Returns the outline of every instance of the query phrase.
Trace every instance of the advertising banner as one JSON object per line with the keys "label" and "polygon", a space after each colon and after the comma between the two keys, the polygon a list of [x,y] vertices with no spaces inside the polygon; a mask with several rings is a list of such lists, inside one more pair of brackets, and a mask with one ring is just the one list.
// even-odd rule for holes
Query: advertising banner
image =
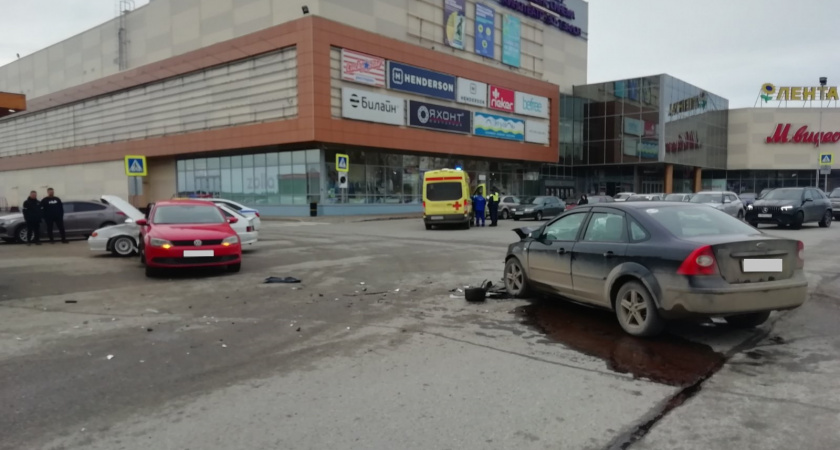
{"label": "advertising banner", "polygon": [[344,87],[342,90],[342,117],[351,119],[395,125],[405,125],[404,99],[398,97],[376,93],[367,92],[362,90]]}
{"label": "advertising banner", "polygon": [[638,144],[638,155],[643,158],[652,159],[659,159],[659,145],[658,141],[654,141],[645,139],[642,139]]}
{"label": "advertising banner", "polygon": [[502,62],[513,67],[520,67],[521,43],[521,23],[519,18],[511,15],[503,15],[502,40]]}
{"label": "advertising banner", "polygon": [[377,57],[358,52],[342,49],[341,54],[341,78],[345,80],[375,86],[382,87],[386,86],[385,77],[386,62],[384,58]]}
{"label": "advertising banner", "polygon": [[637,136],[641,137],[644,132],[644,122],[641,120],[628,117],[623,117],[623,130],[624,134],[628,135]]}
{"label": "advertising banner", "polygon": [[486,113],[475,112],[473,120],[473,133],[478,136],[517,141],[524,141],[525,122],[523,120]]}
{"label": "advertising banner", "polygon": [[393,61],[388,61],[388,88],[394,90],[402,91],[430,97],[434,97],[453,101],[456,100],[456,77],[449,75],[400,63]]}
{"label": "advertising banner", "polygon": [[475,53],[482,56],[490,58],[494,58],[495,40],[495,10],[478,2],[475,6]]}
{"label": "advertising banner", "polygon": [[496,110],[508,112],[514,112],[515,108],[515,91],[491,85],[490,90],[489,107]]}
{"label": "advertising banner", "polygon": [[545,97],[533,95],[521,92],[515,92],[515,112],[519,114],[537,117],[548,118],[549,116],[549,99]]}
{"label": "advertising banner", "polygon": [[457,102],[482,107],[487,107],[487,84],[480,82],[459,77],[457,80]]}
{"label": "advertising banner", "polygon": [[454,48],[463,50],[466,36],[465,0],[444,0],[444,12],[445,44]]}
{"label": "advertising banner", "polygon": [[525,120],[525,141],[530,143],[547,144],[549,143],[549,126],[548,122],[533,120]]}
{"label": "advertising banner", "polygon": [[471,112],[467,110],[432,104],[413,100],[409,100],[409,114],[408,125],[414,127],[469,134],[472,130],[471,125]]}
{"label": "advertising banner", "polygon": [[658,138],[657,131],[657,123],[648,121],[644,121],[644,137],[651,138]]}

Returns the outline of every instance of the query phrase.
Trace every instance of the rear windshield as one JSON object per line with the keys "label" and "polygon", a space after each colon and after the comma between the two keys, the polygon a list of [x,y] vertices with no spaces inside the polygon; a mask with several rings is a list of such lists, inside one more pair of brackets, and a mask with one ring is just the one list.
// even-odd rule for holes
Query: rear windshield
{"label": "rear windshield", "polygon": [[802,197],[802,190],[798,189],[774,189],[766,194],[763,198],[765,200],[800,200]]}
{"label": "rear windshield", "polygon": [[222,223],[225,221],[219,209],[214,205],[203,206],[193,205],[180,205],[176,206],[160,206],[155,209],[153,223],[158,224],[211,224]]}
{"label": "rear windshield", "polygon": [[687,238],[699,236],[711,236],[741,234],[756,234],[756,230],[742,221],[714,208],[699,206],[686,205],[660,208],[650,208],[645,210],[646,214],[664,227],[675,236],[679,238]]}
{"label": "rear windshield", "polygon": [[639,195],[630,195],[632,196],[628,197],[626,201],[630,202],[641,201],[651,201],[652,197],[651,196]]}
{"label": "rear windshield", "polygon": [[426,197],[428,201],[453,201],[463,198],[462,185],[460,182],[441,182],[439,183],[428,183],[426,189]]}
{"label": "rear windshield", "polygon": [[718,204],[722,203],[723,199],[722,194],[712,194],[706,193],[708,194],[697,194],[689,201],[692,203],[714,203]]}
{"label": "rear windshield", "polygon": [[683,201],[685,197],[683,194],[668,194],[670,195],[666,195],[664,200],[669,201]]}

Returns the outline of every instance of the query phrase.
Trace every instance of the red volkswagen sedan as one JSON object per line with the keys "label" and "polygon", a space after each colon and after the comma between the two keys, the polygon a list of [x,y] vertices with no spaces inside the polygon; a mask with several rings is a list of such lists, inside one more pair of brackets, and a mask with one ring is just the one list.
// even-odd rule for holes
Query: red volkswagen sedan
{"label": "red volkswagen sedan", "polygon": [[194,267],[225,267],[232,272],[238,272],[241,267],[241,244],[237,234],[229,225],[237,220],[234,216],[227,220],[216,205],[208,202],[196,200],[159,201],[153,206],[148,219],[142,219],[135,222],[141,227],[140,254],[141,262],[146,265],[146,276],[153,277],[164,269]]}

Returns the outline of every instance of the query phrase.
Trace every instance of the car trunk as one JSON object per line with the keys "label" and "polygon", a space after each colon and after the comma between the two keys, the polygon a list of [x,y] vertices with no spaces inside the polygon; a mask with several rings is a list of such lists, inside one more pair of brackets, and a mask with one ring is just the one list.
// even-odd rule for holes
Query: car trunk
{"label": "car trunk", "polygon": [[[798,243],[794,240],[772,238],[764,236],[756,236],[748,239],[741,237],[734,241],[722,239],[716,243],[711,243],[712,248],[722,277],[730,284],[756,283],[789,279],[793,276],[797,266]],[[705,241],[708,245],[708,235]]]}
{"label": "car trunk", "polygon": [[426,188],[426,200],[425,211],[427,215],[432,215],[463,214],[466,210],[466,206],[463,202],[464,195],[462,182],[460,181],[443,182],[427,183]]}

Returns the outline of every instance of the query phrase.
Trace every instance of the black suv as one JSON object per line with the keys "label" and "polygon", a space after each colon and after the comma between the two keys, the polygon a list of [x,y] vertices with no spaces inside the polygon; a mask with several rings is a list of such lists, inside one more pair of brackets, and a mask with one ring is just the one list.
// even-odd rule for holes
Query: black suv
{"label": "black suv", "polygon": [[795,229],[800,229],[803,223],[817,222],[821,228],[829,227],[833,218],[832,207],[829,198],[818,188],[780,188],[774,189],[748,207],[745,218],[748,223],[755,227],[760,223],[771,224],[776,224],[780,226],[790,226]]}

